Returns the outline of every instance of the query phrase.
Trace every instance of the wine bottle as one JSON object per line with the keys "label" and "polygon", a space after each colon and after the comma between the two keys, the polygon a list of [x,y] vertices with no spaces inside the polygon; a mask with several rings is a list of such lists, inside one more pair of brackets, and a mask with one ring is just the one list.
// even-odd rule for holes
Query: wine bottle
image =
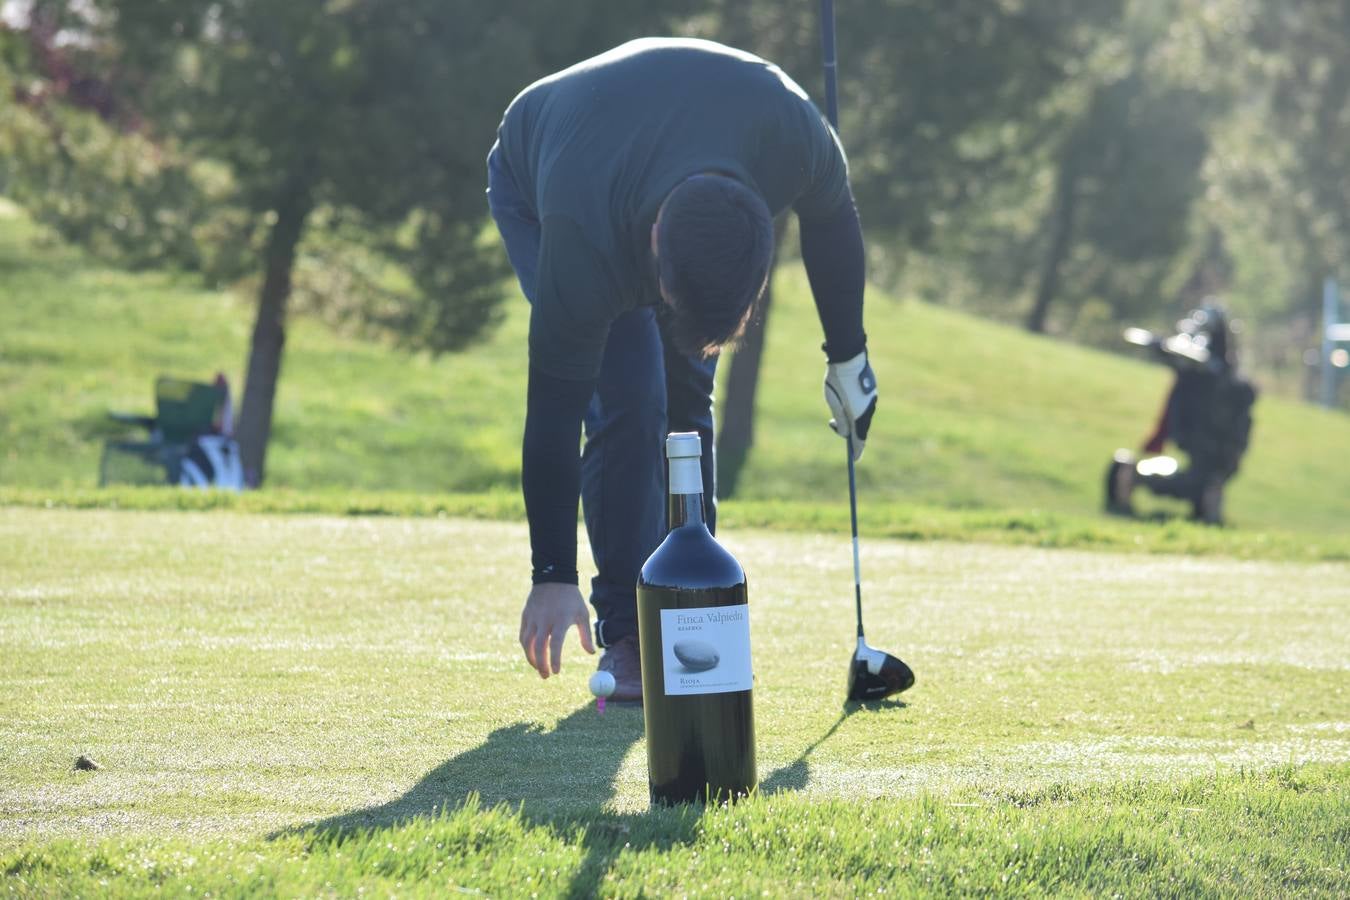
{"label": "wine bottle", "polygon": [[653,805],[730,800],[748,794],[757,783],[756,771],[747,585],[743,568],[713,537],[705,523],[698,433],[670,433],[665,444],[669,467],[669,534],[644,564],[636,587],[650,793]]}

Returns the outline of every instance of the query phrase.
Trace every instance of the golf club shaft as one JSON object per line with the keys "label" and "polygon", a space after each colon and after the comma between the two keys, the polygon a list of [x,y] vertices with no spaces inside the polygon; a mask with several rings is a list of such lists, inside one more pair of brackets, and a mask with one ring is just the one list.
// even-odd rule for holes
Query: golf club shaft
{"label": "golf club shaft", "polygon": [[828,120],[838,133],[837,68],[835,41],[835,25],[833,0],[821,0],[821,29],[826,98],[826,112]]}
{"label": "golf club shaft", "polygon": [[[837,71],[834,11],[833,0],[821,0],[821,29],[826,98],[826,112],[828,120],[838,133]],[[857,515],[856,483],[852,435],[846,441],[854,574],[855,578],[855,601],[858,638],[864,637],[862,618],[860,563]]]}
{"label": "golf club shaft", "polygon": [[864,636],[862,617],[860,563],[859,542],[857,516],[857,501],[853,444],[851,434],[846,441],[848,457],[847,465],[849,488],[851,529],[855,583],[855,601],[857,621],[857,632],[859,639]]}

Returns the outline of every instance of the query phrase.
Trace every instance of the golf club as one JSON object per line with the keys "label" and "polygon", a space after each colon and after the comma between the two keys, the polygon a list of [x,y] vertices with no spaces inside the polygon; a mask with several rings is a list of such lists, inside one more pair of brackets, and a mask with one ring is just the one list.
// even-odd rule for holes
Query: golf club
{"label": "golf club", "polygon": [[[846,441],[857,624],[857,645],[849,665],[847,700],[852,702],[880,700],[908,689],[916,681],[911,668],[897,657],[869,646],[865,639],[862,617],[860,562],[857,515],[857,496],[852,435]],[[838,134],[837,73],[833,0],[821,0],[821,27],[826,94],[826,114],[831,125]]]}
{"label": "golf club", "polygon": [[851,435],[846,441],[848,453],[848,471],[857,625],[857,644],[849,666],[847,700],[855,702],[880,700],[908,689],[915,683],[915,675],[908,665],[897,657],[868,645],[865,639],[862,617],[860,563],[857,516],[856,484]]}

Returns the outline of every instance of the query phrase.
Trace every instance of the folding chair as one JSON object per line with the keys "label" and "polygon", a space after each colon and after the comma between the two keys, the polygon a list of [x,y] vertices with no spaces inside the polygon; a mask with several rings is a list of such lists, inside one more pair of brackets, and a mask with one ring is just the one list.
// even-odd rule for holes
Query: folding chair
{"label": "folding chair", "polygon": [[149,436],[142,440],[110,440],[105,443],[100,463],[99,486],[115,483],[180,485],[183,472],[183,462],[193,441],[202,435],[211,433],[219,409],[226,400],[225,388],[215,385],[162,376],[155,381],[156,416],[150,416],[113,412],[108,415],[115,421],[145,429]]}

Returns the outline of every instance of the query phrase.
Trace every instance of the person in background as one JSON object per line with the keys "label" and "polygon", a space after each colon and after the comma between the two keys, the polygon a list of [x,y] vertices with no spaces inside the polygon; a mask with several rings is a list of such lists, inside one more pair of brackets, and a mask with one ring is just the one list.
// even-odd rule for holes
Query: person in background
{"label": "person in background", "polygon": [[[1210,524],[1222,524],[1224,488],[1235,475],[1249,442],[1256,389],[1239,373],[1234,337],[1227,313],[1214,298],[1207,298],[1204,304],[1179,322],[1177,334],[1164,340],[1132,328],[1126,338],[1148,347],[1153,357],[1173,369],[1175,377],[1154,431],[1143,443],[1143,452],[1157,458],[1136,460],[1129,451],[1119,451],[1108,473],[1106,506],[1111,513],[1134,514],[1130,494],[1140,485],[1156,495],[1181,499],[1191,503],[1193,519]],[[1184,469],[1162,454],[1169,440],[1188,455],[1188,464]]]}

